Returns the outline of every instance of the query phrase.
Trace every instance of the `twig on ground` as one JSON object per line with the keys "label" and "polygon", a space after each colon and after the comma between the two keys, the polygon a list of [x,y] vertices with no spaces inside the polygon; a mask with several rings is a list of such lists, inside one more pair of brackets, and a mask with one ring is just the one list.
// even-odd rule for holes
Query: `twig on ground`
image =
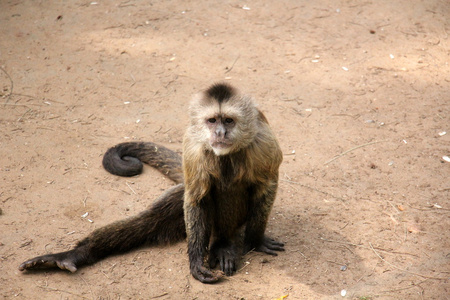
{"label": "twig on ground", "polygon": [[370,247],[372,250],[381,260],[389,265],[394,268],[401,271],[417,276],[430,279],[442,280],[446,280],[449,278],[438,277],[428,276],[413,272],[401,268],[396,266],[382,258],[376,251],[370,242],[369,243]]}
{"label": "twig on ground", "polygon": [[299,185],[301,186],[312,190],[329,196],[342,201],[344,202],[346,201],[345,199],[334,195],[328,192],[317,189],[308,185],[302,184],[301,183],[290,180],[285,179],[281,179],[279,180],[284,181],[293,184]]}
{"label": "twig on ground", "polygon": [[4,105],[8,104],[9,101],[13,92],[14,83],[11,77],[7,72],[6,70],[1,67],[0,66],[0,70],[4,72],[9,79],[10,81],[10,90],[8,96],[6,98]]}
{"label": "twig on ground", "polygon": [[90,299],[90,298],[68,291],[59,289],[46,286],[37,285],[37,287],[50,291],[54,291],[58,292],[65,293],[79,297],[85,299]]}
{"label": "twig on ground", "polygon": [[308,258],[299,250],[292,250],[289,252],[293,253],[291,252],[297,252],[301,254],[304,258],[308,260]]}
{"label": "twig on ground", "polygon": [[168,295],[168,292],[163,292],[165,293],[156,296],[150,297],[150,299],[154,299],[162,297]]}
{"label": "twig on ground", "polygon": [[399,291],[410,289],[416,287],[422,288],[420,287],[420,283],[421,284],[425,282],[430,279],[426,278],[428,279],[426,279],[416,284],[414,283],[411,284],[411,286],[397,289],[382,291],[379,293],[389,293]]}
{"label": "twig on ground", "polygon": [[20,122],[25,115],[31,111],[33,110],[30,108],[22,115],[22,116],[18,118],[17,122]]}
{"label": "twig on ground", "polygon": [[233,63],[230,68],[228,68],[225,72],[225,74],[231,71],[233,68],[235,64],[240,57],[240,56],[239,54]]}
{"label": "twig on ground", "polygon": [[240,268],[240,269],[235,272],[238,273],[248,266],[249,264],[250,266],[250,262],[248,261],[247,260],[244,264],[244,266]]}
{"label": "twig on ground", "polygon": [[364,147],[378,143],[384,142],[387,140],[382,140],[384,141],[375,141],[371,142],[361,145],[354,147],[338,155],[324,163],[324,165],[326,165],[343,156],[350,152],[360,148]]}
{"label": "twig on ground", "polygon": [[137,194],[134,190],[129,184],[126,180],[126,184],[129,188],[134,194]]}
{"label": "twig on ground", "polygon": [[[356,244],[348,242],[338,241],[334,240],[330,240],[322,237],[319,237],[319,239],[324,241],[327,242],[337,243],[340,244],[353,246],[366,249],[371,250],[371,248],[363,245],[361,244]],[[377,247],[376,248],[377,250],[385,253],[394,254],[407,255],[417,257],[419,256],[414,254],[403,252],[401,252],[391,251]]]}

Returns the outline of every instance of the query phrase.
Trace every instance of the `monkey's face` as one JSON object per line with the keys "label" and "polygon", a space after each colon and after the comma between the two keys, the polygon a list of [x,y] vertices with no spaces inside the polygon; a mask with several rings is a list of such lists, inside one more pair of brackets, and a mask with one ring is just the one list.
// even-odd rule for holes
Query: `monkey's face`
{"label": "monkey's face", "polygon": [[229,86],[224,84],[219,84],[213,86],[205,92],[195,95],[191,103],[190,108],[191,126],[187,132],[186,147],[192,150],[201,151],[205,150],[212,151],[218,156],[231,154],[249,146],[253,141],[259,129],[257,125],[258,121],[258,110],[250,97],[239,94],[236,90]]}
{"label": "monkey's face", "polygon": [[234,143],[235,136],[234,131],[236,123],[233,117],[218,114],[212,117],[206,119],[206,126],[209,132],[209,144],[213,150],[216,155],[225,155],[232,151]]}
{"label": "monkey's face", "polygon": [[236,97],[225,103],[215,103],[203,109],[203,118],[201,118],[204,135],[207,139],[205,141],[206,147],[213,151],[217,155],[227,155],[238,151],[246,147],[251,144],[258,130],[256,122],[258,112],[255,106],[250,101],[250,99],[240,97]]}

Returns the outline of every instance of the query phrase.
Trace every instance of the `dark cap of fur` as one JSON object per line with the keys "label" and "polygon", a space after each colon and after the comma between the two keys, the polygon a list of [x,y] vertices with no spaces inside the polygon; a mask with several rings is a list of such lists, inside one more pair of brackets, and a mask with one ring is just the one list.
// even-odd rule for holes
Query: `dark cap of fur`
{"label": "dark cap of fur", "polygon": [[231,86],[225,83],[216,83],[206,90],[205,93],[212,98],[216,99],[219,103],[221,103],[225,102],[235,95],[236,95],[236,90]]}

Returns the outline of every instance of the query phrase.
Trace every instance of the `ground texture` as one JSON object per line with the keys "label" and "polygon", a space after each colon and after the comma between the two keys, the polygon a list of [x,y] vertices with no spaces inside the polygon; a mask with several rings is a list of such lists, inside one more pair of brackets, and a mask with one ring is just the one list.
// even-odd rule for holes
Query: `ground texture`
{"label": "ground texture", "polygon": [[[446,0],[408,1],[190,1],[6,1],[0,1],[0,296],[4,298],[41,299],[276,299],[287,295],[287,299],[332,299],[336,298],[353,299],[448,299],[450,268],[450,164],[444,157],[450,155],[450,3]],[[194,93],[221,79],[230,82],[255,97],[278,137],[285,157],[280,172],[280,188],[268,227],[269,235],[286,242],[286,252],[274,257],[253,252],[243,257],[238,274],[214,285],[202,285],[189,275],[185,241],[168,247],[144,248],[123,255],[109,258],[71,274],[65,271],[21,272],[16,268],[22,261],[40,254],[67,250],[94,229],[142,211],[172,183],[148,167],[141,176],[125,179],[108,174],[100,164],[105,149],[125,140],[154,141],[179,151],[186,126],[188,101]]]}

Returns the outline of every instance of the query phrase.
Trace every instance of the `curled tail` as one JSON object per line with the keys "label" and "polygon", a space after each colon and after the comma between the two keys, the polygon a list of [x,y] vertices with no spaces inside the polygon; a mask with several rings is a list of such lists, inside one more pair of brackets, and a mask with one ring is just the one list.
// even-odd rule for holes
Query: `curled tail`
{"label": "curled tail", "polygon": [[176,183],[183,183],[183,178],[181,156],[175,152],[163,146],[150,142],[125,142],[117,145],[107,150],[103,158],[103,165],[106,170],[114,175],[125,176],[132,176],[140,174],[142,171],[143,167],[142,163],[146,163],[158,170]]}
{"label": "curled tail", "polygon": [[155,201],[151,207],[138,215],[124,220],[119,221],[98,229],[82,240],[77,245],[74,249],[64,252],[39,256],[24,262],[19,267],[20,271],[26,270],[53,267],[57,267],[74,272],[81,266],[94,263],[112,254],[123,253],[140,246],[149,245],[155,245],[175,243],[186,238],[186,231],[183,208],[184,184],[178,184],[168,190]]}

